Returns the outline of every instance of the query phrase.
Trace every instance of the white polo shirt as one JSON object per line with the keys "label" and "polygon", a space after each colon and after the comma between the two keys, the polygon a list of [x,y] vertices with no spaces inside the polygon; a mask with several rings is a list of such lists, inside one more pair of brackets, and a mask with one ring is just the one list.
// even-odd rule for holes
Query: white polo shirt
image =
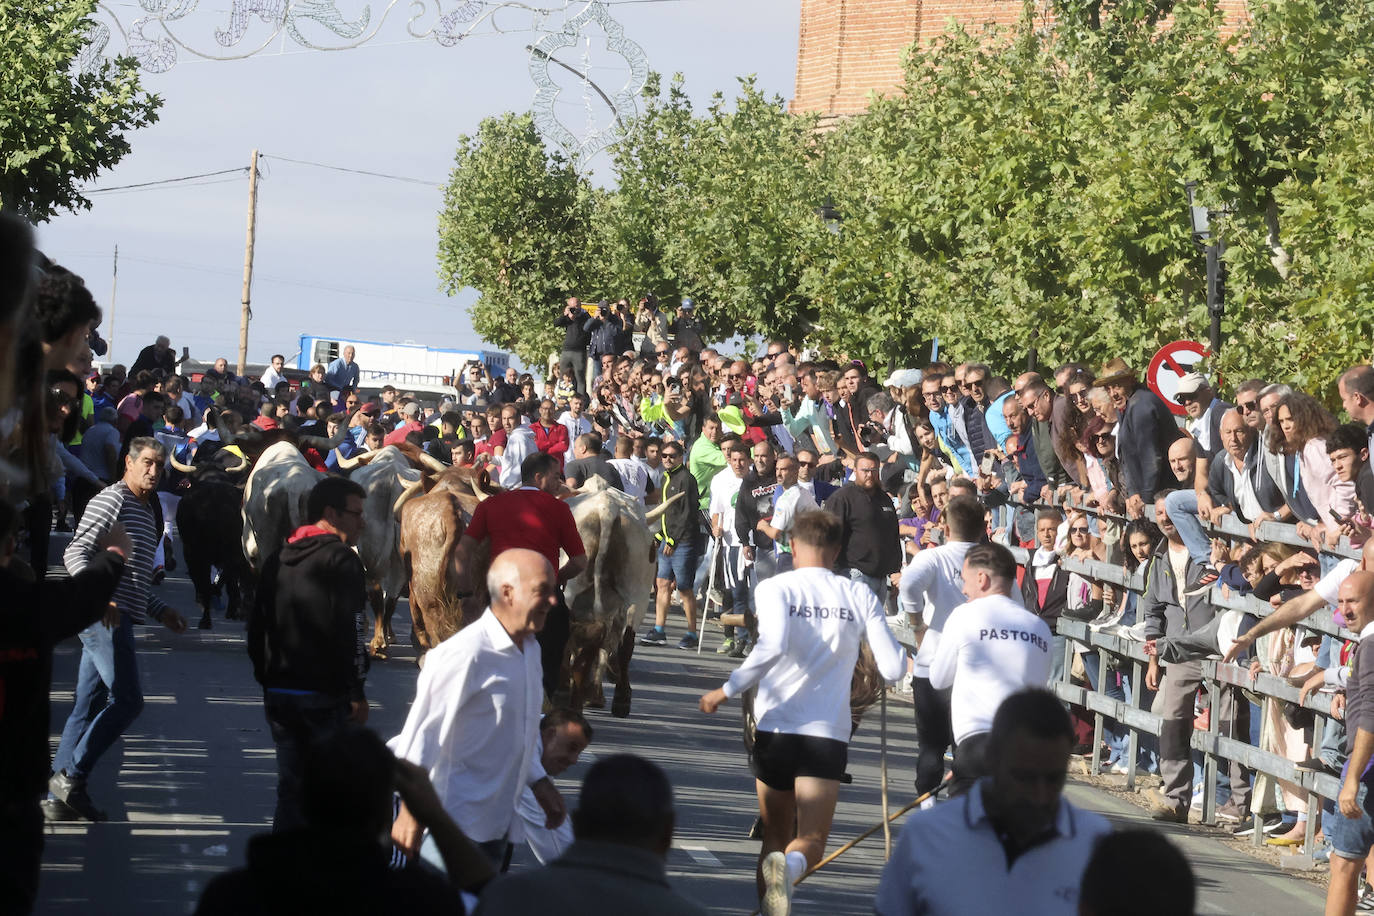
{"label": "white polo shirt", "polygon": [[953,542],[921,550],[903,572],[899,586],[902,609],[911,614],[924,613],[924,621],[928,629],[915,656],[914,673],[916,677],[929,678],[930,666],[940,642],[940,635],[952,610],[966,601],[962,588],[962,566],[967,553],[974,545],[970,542]]}
{"label": "white polo shirt", "polygon": [[964,916],[968,914],[1033,914],[1037,916],[1076,916],[1082,874],[1098,838],[1112,832],[1109,822],[1099,815],[1080,810],[1061,797],[1053,831],[1044,842],[1029,847],[1008,863],[1008,852],[986,814],[981,783],[964,796],[912,814],[901,831],[895,852],[883,870],[874,909],[881,916]]}
{"label": "white polo shirt", "polygon": [[882,677],[891,684],[906,671],[906,653],[888,628],[883,611],[871,589],[825,569],[805,567],[771,577],[756,588],[755,597],[759,636],[755,648],[724,685],[724,693],[732,699],[756,684],[758,688],[754,706],[758,730],[827,738],[848,743],[851,731],[850,686],[861,643],[868,642]]}
{"label": "white polo shirt", "polygon": [[946,622],[938,648],[930,666],[930,684],[937,689],[952,687],[951,710],[952,731],[957,745],[973,735],[989,731],[997,708],[1009,695],[1028,686],[1044,687],[1049,680],[1052,633],[1044,620],[1026,610],[1018,601],[1003,595],[987,595],[954,608]]}
{"label": "white polo shirt", "polygon": [[709,486],[709,502],[708,515],[719,516],[719,524],[722,530],[722,539],[725,547],[740,547],[741,543],[735,527],[735,519],[736,503],[742,479],[736,476],[731,468],[728,466],[713,477]]}

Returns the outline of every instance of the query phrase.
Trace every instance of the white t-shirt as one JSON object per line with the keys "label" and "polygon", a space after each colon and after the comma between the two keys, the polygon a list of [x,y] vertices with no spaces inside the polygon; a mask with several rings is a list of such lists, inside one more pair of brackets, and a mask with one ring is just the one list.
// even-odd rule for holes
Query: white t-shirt
{"label": "white t-shirt", "polygon": [[558,422],[568,430],[570,445],[575,442],[577,436],[592,432],[592,425],[589,419],[585,414],[574,418],[570,412],[565,411],[559,416]]}
{"label": "white t-shirt", "polygon": [[617,470],[621,477],[624,492],[638,501],[642,507],[645,503],[645,496],[648,484],[648,474],[641,465],[632,458],[614,458],[607,460],[609,464]]}
{"label": "white t-shirt", "polygon": [[1359,569],[1359,561],[1352,559],[1343,559],[1329,572],[1319,580],[1315,587],[1315,591],[1330,605],[1335,606],[1337,602],[1339,588],[1348,576]]}
{"label": "white t-shirt", "polygon": [[952,610],[966,601],[962,591],[962,568],[965,556],[973,544],[969,542],[951,542],[943,545],[922,550],[903,571],[899,587],[902,608],[909,614],[924,613],[924,622],[928,628],[915,658],[914,673],[917,677],[928,678],[931,662],[939,645],[941,632]]}
{"label": "white t-shirt", "polygon": [[637,456],[633,459],[644,468],[648,475],[651,487],[656,490],[661,490],[664,471],[662,464],[656,468],[650,465],[643,459]]}
{"label": "white t-shirt", "polygon": [[719,516],[719,524],[722,530],[722,539],[725,547],[740,547],[741,543],[735,528],[735,509],[742,478],[736,476],[728,467],[713,477],[709,485],[710,499],[708,513],[711,517]]}
{"label": "white t-shirt", "polygon": [[759,635],[754,650],[723,686],[727,697],[735,697],[757,684],[754,708],[758,730],[826,738],[848,743],[851,730],[850,685],[861,642],[869,643],[882,678],[891,683],[906,673],[906,654],[889,629],[880,605],[870,589],[825,569],[806,567],[777,575],[761,583],[754,593]]}
{"label": "white t-shirt", "polygon": [[779,537],[774,539],[778,551],[790,553],[790,532],[796,515],[801,512],[819,508],[815,500],[813,491],[808,491],[798,483],[783,491],[776,499],[773,515],[769,523],[780,531]]}
{"label": "white t-shirt", "polygon": [[522,485],[521,466],[524,459],[538,450],[534,434],[528,426],[519,426],[508,434],[506,445],[500,461],[499,484],[507,489],[516,489]]}
{"label": "white t-shirt", "polygon": [[997,708],[1007,696],[1025,687],[1045,687],[1050,675],[1052,634],[1044,620],[1026,610],[1018,601],[1003,595],[988,595],[954,608],[945,624],[936,655],[930,664],[930,682],[937,689],[952,687],[951,712],[952,730],[957,744],[971,736],[989,731]]}

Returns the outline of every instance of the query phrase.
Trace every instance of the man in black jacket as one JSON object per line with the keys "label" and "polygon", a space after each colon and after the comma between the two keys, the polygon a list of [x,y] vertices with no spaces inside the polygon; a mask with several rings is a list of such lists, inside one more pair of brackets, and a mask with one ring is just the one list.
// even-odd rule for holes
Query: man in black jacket
{"label": "man in black jacket", "polygon": [[656,586],[655,624],[638,639],[641,645],[662,646],[667,644],[665,629],[672,588],[676,585],[687,621],[687,630],[677,648],[696,649],[698,642],[694,585],[697,565],[700,509],[696,481],[683,462],[684,451],[681,442],[671,441],[662,447],[663,473],[660,505],[681,494],[665,510],[654,534],[658,547]]}
{"label": "man in black jacket", "polygon": [[735,527],[747,561],[754,565],[754,588],[776,573],[775,545],[769,536],[758,527],[759,522],[771,520],[774,504],[774,495],[778,485],[776,476],[774,451],[768,439],[753,445],[752,457],[753,463],[742,480],[736,504]]}
{"label": "man in black jacket", "polygon": [[1095,384],[1106,389],[1121,416],[1117,430],[1117,453],[1120,458],[1122,483],[1126,493],[1126,511],[1131,518],[1140,518],[1147,513],[1156,493],[1168,487],[1171,476],[1167,462],[1167,452],[1170,444],[1182,434],[1167,405],[1150,389],[1139,384],[1137,374],[1121,358],[1115,358],[1106,363]]}
{"label": "man in black jacket", "polygon": [[574,296],[567,300],[564,311],[555,322],[556,327],[564,328],[565,335],[559,359],[558,372],[560,377],[569,369],[579,390],[584,390],[585,383],[587,348],[592,335],[586,326],[589,322],[588,316],[581,307],[580,300]]}
{"label": "man in black jacket", "polygon": [[842,545],[835,569],[838,573],[868,585],[874,592],[881,604],[885,602],[889,581],[893,586],[901,565],[901,549],[897,516],[892,501],[879,485],[879,459],[872,452],[861,452],[855,460],[853,481],[839,489],[826,500],[824,508],[840,517],[843,526]]}
{"label": "man in black jacket", "polygon": [[263,686],[265,711],[277,749],[278,793],[273,830],[280,831],[302,827],[301,782],[304,757],[309,746],[350,721],[365,724],[369,708],[363,691],[368,662],[364,609],[365,579],[361,560],[351,548],[363,528],[363,487],[344,478],[329,477],[315,486],[308,498],[307,517],[315,521],[297,529],[264,567],[248,626],[248,646],[256,680]]}

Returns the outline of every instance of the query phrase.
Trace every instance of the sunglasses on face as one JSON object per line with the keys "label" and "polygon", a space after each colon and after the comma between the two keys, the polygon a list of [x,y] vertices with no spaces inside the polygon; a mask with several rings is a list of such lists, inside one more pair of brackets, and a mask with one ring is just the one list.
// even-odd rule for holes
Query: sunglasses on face
{"label": "sunglasses on face", "polygon": [[814,467],[817,462],[811,461],[799,461],[798,464],[799,467]]}
{"label": "sunglasses on face", "polygon": [[1112,434],[1108,433],[1097,434],[1092,437],[1097,442],[1111,441],[1115,438]]}
{"label": "sunglasses on face", "polygon": [[1180,394],[1176,396],[1176,401],[1181,404],[1187,404],[1195,402],[1199,399],[1196,396],[1191,394]]}
{"label": "sunglasses on face", "polygon": [[656,351],[656,355],[660,356],[664,356],[668,355],[669,351],[667,350],[659,350],[661,351]]}
{"label": "sunglasses on face", "polygon": [[1070,396],[1074,401],[1087,403],[1088,399],[1088,395],[1086,391],[1077,392],[1071,393]]}
{"label": "sunglasses on face", "polygon": [[1238,402],[1236,406],[1243,413],[1250,413],[1258,411],[1259,409],[1258,401],[1250,401],[1246,402]]}
{"label": "sunglasses on face", "polygon": [[966,385],[970,388],[981,388],[984,384],[984,379],[980,378],[978,379],[968,379]]}
{"label": "sunglasses on face", "polygon": [[1090,529],[1086,525],[1081,527],[1074,527],[1070,528],[1070,534],[1088,534]]}
{"label": "sunglasses on face", "polygon": [[944,385],[942,384],[940,388],[941,392],[945,392],[958,391],[960,386],[956,383],[949,385]]}
{"label": "sunglasses on face", "polygon": [[666,460],[676,460],[681,457],[681,453],[672,451],[667,452],[663,452],[662,457]]}

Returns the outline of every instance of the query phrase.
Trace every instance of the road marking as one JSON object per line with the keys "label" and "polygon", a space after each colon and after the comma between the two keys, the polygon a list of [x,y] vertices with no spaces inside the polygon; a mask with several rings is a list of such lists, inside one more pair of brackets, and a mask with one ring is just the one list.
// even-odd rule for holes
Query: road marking
{"label": "road marking", "polygon": [[678,847],[687,853],[693,860],[696,864],[706,866],[718,868],[722,867],[721,861],[704,846],[691,846],[683,845]]}

